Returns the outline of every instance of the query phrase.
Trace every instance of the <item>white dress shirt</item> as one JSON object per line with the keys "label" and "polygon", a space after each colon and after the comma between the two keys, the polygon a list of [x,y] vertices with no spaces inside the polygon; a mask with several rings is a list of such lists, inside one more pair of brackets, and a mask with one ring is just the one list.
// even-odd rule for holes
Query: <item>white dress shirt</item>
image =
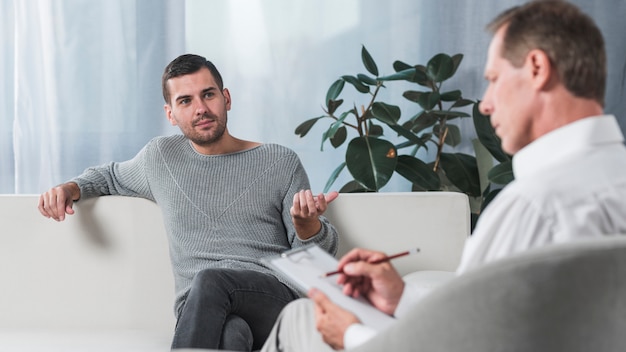
{"label": "white dress shirt", "polygon": [[619,126],[613,116],[601,116],[582,119],[546,134],[516,153],[513,159],[513,168],[515,180],[503,189],[481,216],[473,235],[467,240],[457,275],[488,262],[522,251],[552,243],[568,242],[573,240],[618,233],[626,233],[626,149],[623,143],[624,139]]}
{"label": "white dress shirt", "polygon": [[[513,159],[513,171],[516,179],[505,187],[483,212],[472,235],[466,242],[457,275],[478,267],[488,262],[543,245],[617,233],[626,234],[626,148],[623,143],[624,138],[614,116],[604,115],[580,120],[553,131],[539,138],[516,153]],[[429,291],[415,284],[407,284],[395,314],[399,318]],[[376,334],[374,330],[359,324],[354,324],[348,328],[344,337],[344,347],[350,348],[362,343]]]}

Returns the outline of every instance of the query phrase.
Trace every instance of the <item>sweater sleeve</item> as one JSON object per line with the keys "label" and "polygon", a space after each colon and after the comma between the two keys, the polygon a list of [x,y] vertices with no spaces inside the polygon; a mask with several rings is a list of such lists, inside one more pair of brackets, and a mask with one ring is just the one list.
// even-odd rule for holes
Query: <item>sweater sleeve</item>
{"label": "sweater sleeve", "polygon": [[297,236],[291,215],[290,210],[293,204],[293,198],[296,193],[301,190],[310,189],[308,177],[302,165],[295,154],[296,162],[290,186],[283,200],[283,219],[292,248],[301,247],[310,244],[316,244],[333,255],[337,252],[338,238],[337,231],[323,215],[319,217],[322,226],[319,232],[307,240],[302,240]]}
{"label": "sweater sleeve", "polygon": [[112,162],[98,166],[90,167],[85,170],[82,174],[71,180],[79,186],[81,199],[85,199],[98,196],[113,195],[140,197],[154,201],[145,172],[145,161],[147,153],[153,142],[150,142],[132,159],[122,162]]}

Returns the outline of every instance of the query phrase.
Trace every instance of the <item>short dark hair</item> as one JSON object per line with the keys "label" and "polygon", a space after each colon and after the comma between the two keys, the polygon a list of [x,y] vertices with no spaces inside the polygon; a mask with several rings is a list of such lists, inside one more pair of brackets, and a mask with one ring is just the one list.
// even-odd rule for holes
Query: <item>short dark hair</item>
{"label": "short dark hair", "polygon": [[221,75],[213,63],[209,61],[204,57],[192,54],[183,54],[172,61],[165,67],[162,79],[162,89],[163,97],[166,103],[170,103],[170,94],[167,85],[167,81],[172,78],[194,73],[203,68],[208,68],[217,84],[220,91],[223,90],[223,81]]}
{"label": "short dark hair", "polygon": [[503,49],[501,55],[517,67],[521,66],[526,56],[530,50],[539,49],[546,53],[555,68],[560,79],[568,90],[576,96],[593,99],[604,105],[606,77],[606,56],[603,36],[593,20],[574,5],[560,0],[535,0],[520,6],[514,7],[505,11],[495,18],[487,27],[490,31],[494,33],[503,26],[508,26],[505,32]]}

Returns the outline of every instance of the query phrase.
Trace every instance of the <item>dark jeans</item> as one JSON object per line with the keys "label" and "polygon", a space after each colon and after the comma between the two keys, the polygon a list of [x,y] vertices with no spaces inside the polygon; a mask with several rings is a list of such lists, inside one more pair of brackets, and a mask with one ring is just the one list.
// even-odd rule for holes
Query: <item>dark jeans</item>
{"label": "dark jeans", "polygon": [[205,269],[196,274],[183,307],[179,315],[171,349],[187,348],[227,349],[237,351],[247,351],[260,349],[268,336],[279,313],[286,304],[298,297],[296,293],[272,276],[251,270],[227,269]]}

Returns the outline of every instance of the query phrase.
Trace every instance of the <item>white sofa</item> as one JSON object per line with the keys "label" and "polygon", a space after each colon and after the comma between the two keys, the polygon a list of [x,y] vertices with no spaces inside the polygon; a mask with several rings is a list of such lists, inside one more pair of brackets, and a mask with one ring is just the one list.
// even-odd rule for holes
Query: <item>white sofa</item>
{"label": "white sofa", "polygon": [[[105,197],[77,202],[76,214],[59,223],[41,216],[36,208],[38,199],[37,195],[0,195],[0,333],[0,351],[82,351],[168,351],[175,322],[172,309],[174,289],[167,244],[160,211],[155,204],[142,199],[118,197]],[[459,261],[463,242],[470,232],[468,198],[461,194],[441,192],[423,193],[407,193],[342,194],[329,208],[327,215],[340,231],[340,254],[355,246],[379,249],[389,253],[417,246],[421,249],[420,255],[399,259],[395,263],[403,274],[426,269],[429,273],[454,270]]]}

